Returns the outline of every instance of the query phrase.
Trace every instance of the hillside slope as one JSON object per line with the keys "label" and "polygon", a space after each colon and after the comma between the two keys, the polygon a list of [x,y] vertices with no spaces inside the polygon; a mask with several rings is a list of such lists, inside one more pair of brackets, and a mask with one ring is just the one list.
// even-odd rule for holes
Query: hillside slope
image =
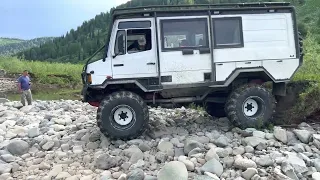
{"label": "hillside slope", "polygon": [[[34,48],[17,54],[19,57],[24,56],[26,60],[36,60],[58,62],[69,62],[76,63],[81,62],[93,53],[106,42],[106,36],[108,32],[109,24],[111,20],[111,16],[109,12],[106,12],[96,16],[95,18],[85,22],[80,26],[76,30],[72,29],[65,35],[45,44],[38,48]],[[140,0],[133,0],[117,7],[131,7],[151,5],[194,4],[219,3],[222,0],[156,0],[152,1]],[[317,11],[315,7],[320,8],[318,4],[318,0],[283,0],[288,1],[299,7],[303,5],[303,12],[299,12],[299,19],[308,20],[308,22],[318,22],[320,25],[320,20],[316,19],[320,16],[310,16],[311,12],[309,10]],[[304,35],[311,29],[315,29],[316,33],[320,33],[315,27],[317,27],[317,23],[308,23],[309,26],[305,26],[301,20],[299,22],[299,28]],[[256,2],[256,0],[227,0],[222,2],[231,3]],[[270,1],[280,1],[278,0],[267,0]]]}
{"label": "hillside slope", "polygon": [[14,38],[10,38],[0,37],[0,46],[6,45],[10,44],[23,42],[25,40]]}
{"label": "hillside slope", "polygon": [[[20,52],[25,51],[28,49],[35,47],[40,47],[41,44],[45,44],[46,42],[51,41],[55,38],[53,37],[44,37],[40,38],[37,38],[29,40],[15,40],[17,41],[11,40],[11,42],[10,44],[7,40],[7,43],[3,43],[1,46],[1,39],[0,42],[0,56],[4,56],[13,55]],[[2,42],[5,42],[5,39],[2,39]]]}

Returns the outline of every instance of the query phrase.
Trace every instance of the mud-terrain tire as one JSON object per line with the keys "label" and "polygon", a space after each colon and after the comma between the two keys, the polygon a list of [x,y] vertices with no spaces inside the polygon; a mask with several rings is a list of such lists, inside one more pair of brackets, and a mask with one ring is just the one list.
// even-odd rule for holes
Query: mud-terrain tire
{"label": "mud-terrain tire", "polygon": [[147,125],[149,121],[149,114],[148,107],[142,98],[136,94],[128,91],[119,91],[111,94],[104,98],[100,104],[97,111],[97,124],[103,134],[107,137],[111,139],[117,139],[128,140],[136,138],[141,135],[146,129]]}
{"label": "mud-terrain tire", "polygon": [[226,103],[225,108],[226,113],[229,120],[236,126],[243,129],[246,128],[253,128],[262,127],[268,123],[272,121],[276,106],[276,102],[274,97],[271,92],[266,89],[260,85],[256,84],[247,84],[239,87],[234,90],[229,96]]}

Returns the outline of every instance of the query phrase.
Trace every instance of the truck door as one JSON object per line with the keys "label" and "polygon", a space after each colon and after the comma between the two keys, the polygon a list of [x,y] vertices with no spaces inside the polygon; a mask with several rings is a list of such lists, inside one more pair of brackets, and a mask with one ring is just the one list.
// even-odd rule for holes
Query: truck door
{"label": "truck door", "polygon": [[115,32],[113,40],[114,44],[113,45],[112,56],[112,60],[113,78],[117,79],[124,78],[156,77],[158,76],[157,67],[157,61],[156,44],[154,26],[154,20],[151,18],[142,18],[144,19],[124,20],[117,20],[115,23],[116,27],[114,28]]}
{"label": "truck door", "polygon": [[209,34],[210,32],[208,16],[199,16],[195,17],[189,16],[178,16],[176,17],[159,17],[159,29],[161,42],[160,42],[159,46],[161,50],[160,56],[161,70],[161,76],[171,76],[172,81],[168,82],[164,82],[161,84],[187,84],[202,83],[210,80],[212,70],[210,48],[210,38]]}

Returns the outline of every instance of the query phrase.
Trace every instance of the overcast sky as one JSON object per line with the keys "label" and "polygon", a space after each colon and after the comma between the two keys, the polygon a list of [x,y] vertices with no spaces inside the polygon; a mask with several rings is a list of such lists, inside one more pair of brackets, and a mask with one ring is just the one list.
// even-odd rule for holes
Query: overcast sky
{"label": "overcast sky", "polygon": [[76,29],[78,25],[79,27],[85,20],[89,20],[102,12],[107,12],[111,8],[126,2],[129,0],[1,0],[0,7],[0,37],[9,37],[25,39],[47,36],[60,36],[64,34],[72,28]]}

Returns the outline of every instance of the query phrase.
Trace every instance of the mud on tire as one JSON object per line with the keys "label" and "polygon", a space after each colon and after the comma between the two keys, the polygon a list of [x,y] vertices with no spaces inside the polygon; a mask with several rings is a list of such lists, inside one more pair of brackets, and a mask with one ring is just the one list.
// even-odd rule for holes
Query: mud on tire
{"label": "mud on tire", "polygon": [[276,104],[275,99],[271,92],[270,92],[263,87],[259,85],[255,84],[247,84],[242,86],[241,86],[234,90],[229,96],[225,106],[225,109],[227,116],[232,123],[240,128],[247,128],[254,127],[252,128],[260,127],[264,126],[268,122],[272,121],[273,115],[275,111]]}
{"label": "mud on tire", "polygon": [[113,139],[117,139],[128,140],[136,138],[141,135],[144,131],[149,120],[149,114],[148,107],[145,103],[141,97],[134,93],[126,91],[119,91],[121,92],[116,92],[109,95],[104,99],[103,99],[98,108],[97,113],[97,124],[103,134],[107,137]]}

